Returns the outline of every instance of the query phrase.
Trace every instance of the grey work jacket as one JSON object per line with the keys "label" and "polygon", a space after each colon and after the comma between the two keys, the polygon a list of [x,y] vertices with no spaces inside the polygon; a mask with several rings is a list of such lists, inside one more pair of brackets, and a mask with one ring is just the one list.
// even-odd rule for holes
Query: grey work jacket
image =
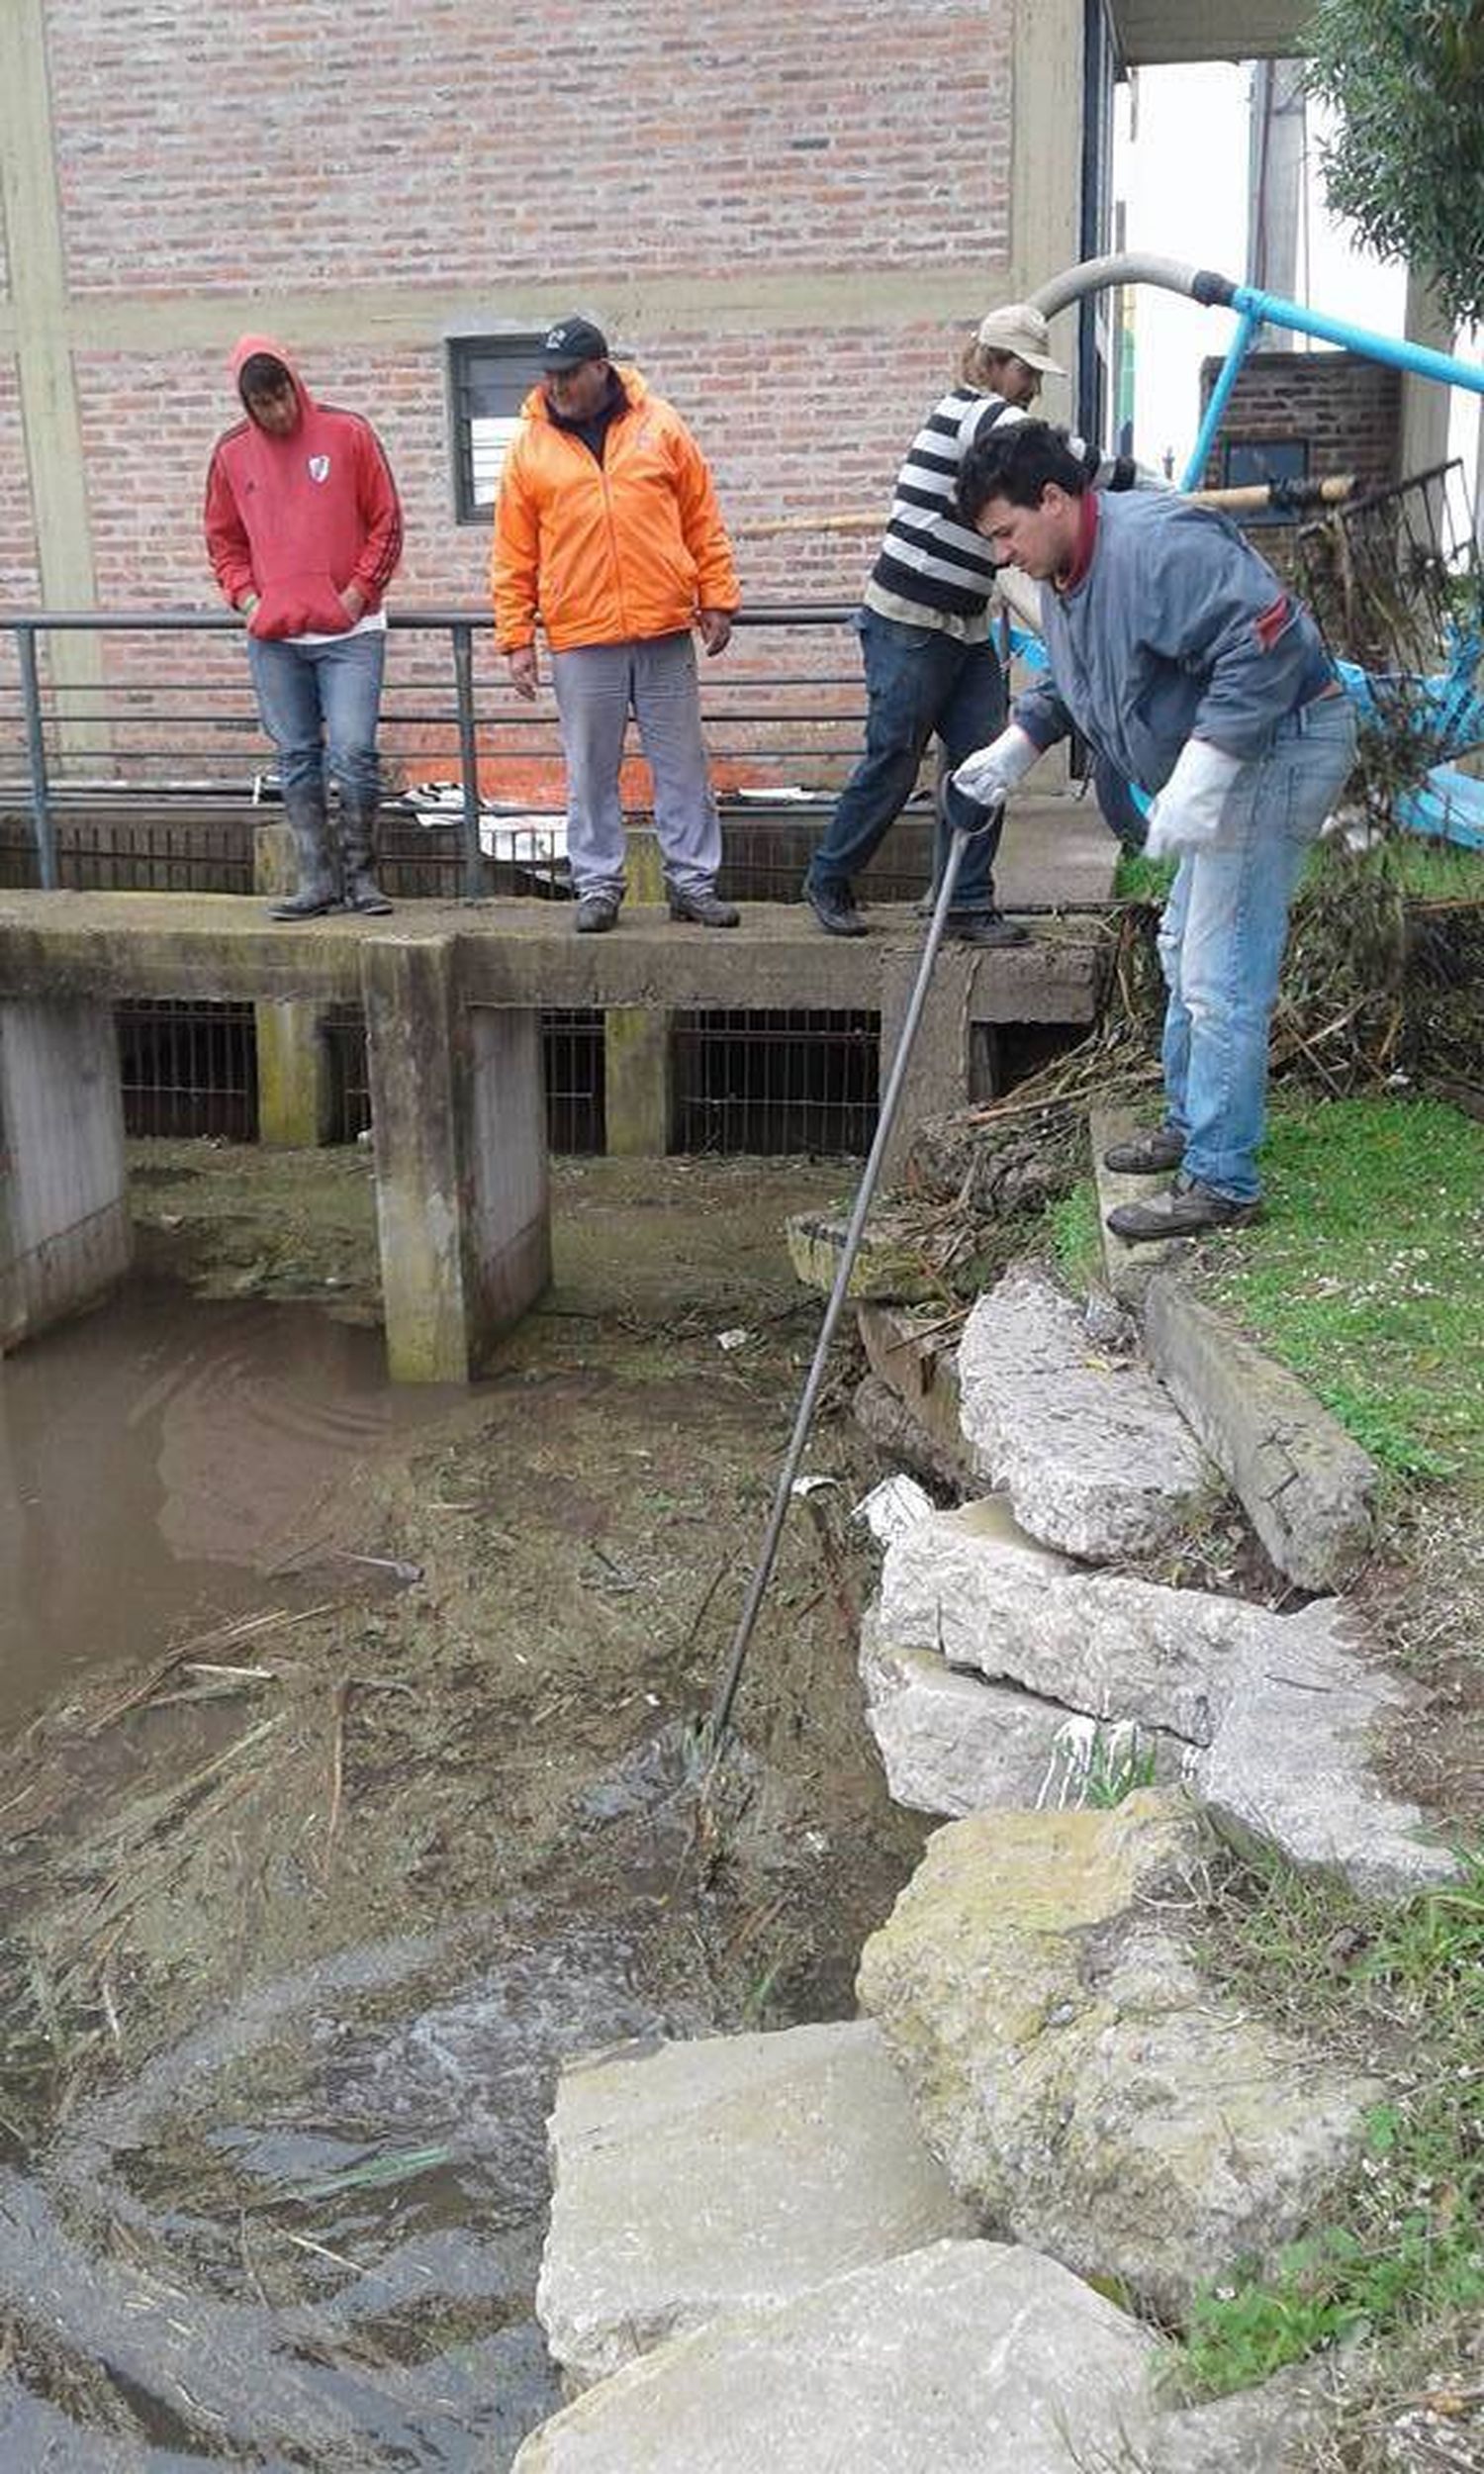
{"label": "grey work jacket", "polygon": [[1329,686],[1335,674],[1312,617],[1222,515],[1170,493],[1099,497],[1096,536],[1088,569],[1068,593],[1042,589],[1043,631],[1052,677],[1018,699],[1014,717],[1042,750],[1075,727],[1124,777],[1152,793],[1163,787],[1187,738],[1195,734],[1243,761],[1265,754],[1278,723]]}

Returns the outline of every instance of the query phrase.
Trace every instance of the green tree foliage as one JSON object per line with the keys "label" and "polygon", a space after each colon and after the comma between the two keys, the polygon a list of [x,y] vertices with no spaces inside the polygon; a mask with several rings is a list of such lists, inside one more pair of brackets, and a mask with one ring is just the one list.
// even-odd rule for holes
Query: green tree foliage
{"label": "green tree foliage", "polygon": [[1324,152],[1324,174],[1331,207],[1356,224],[1367,245],[1383,258],[1404,259],[1431,276],[1443,307],[1458,325],[1484,320],[1484,0],[1319,0],[1306,39],[1312,55],[1308,87],[1336,110],[1340,133]]}

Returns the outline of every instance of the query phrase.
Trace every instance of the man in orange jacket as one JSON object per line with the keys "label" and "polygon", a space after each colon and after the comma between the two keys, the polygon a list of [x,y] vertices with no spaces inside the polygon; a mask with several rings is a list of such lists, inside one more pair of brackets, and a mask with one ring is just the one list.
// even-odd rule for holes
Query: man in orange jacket
{"label": "man in orange jacket", "polygon": [[569,315],[547,331],[542,354],[543,380],[522,406],[522,426],[506,459],[495,516],[491,576],[498,641],[518,694],[532,700],[541,681],[534,632],[538,613],[547,640],[568,775],[568,842],[579,933],[604,932],[616,924],[625,885],[625,845],[618,780],[630,711],[653,778],[655,824],[663,855],[671,918],[713,927],[735,926],[740,913],[715,894],[722,845],[700,725],[694,627],[710,657],[724,650],[741,594],[706,460],[681,419],[632,368],[613,365],[603,332],[585,318]]}

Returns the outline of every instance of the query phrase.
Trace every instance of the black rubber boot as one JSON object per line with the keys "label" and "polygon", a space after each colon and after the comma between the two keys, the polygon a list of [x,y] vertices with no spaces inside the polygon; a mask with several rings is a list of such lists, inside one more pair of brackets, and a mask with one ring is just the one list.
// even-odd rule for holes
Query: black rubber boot
{"label": "black rubber boot", "polygon": [[392,912],[393,904],[377,885],[374,874],[375,840],[379,801],[363,805],[347,801],[342,793],[340,809],[344,904],[346,908],[363,914],[384,915]]}
{"label": "black rubber boot", "polygon": [[326,812],[323,792],[317,789],[302,789],[284,794],[284,815],[294,835],[298,881],[295,893],[271,904],[269,914],[274,920],[291,921],[323,915],[340,907],[341,894],[338,872],[331,861]]}

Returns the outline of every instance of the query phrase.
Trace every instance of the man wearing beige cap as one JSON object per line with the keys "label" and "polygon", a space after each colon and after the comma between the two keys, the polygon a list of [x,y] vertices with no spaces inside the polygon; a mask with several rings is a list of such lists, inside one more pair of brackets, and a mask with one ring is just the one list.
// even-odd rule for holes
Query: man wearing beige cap
{"label": "man wearing beige cap", "polygon": [[[959,519],[954,501],[960,466],[969,446],[1001,424],[1022,422],[1039,394],[1043,374],[1066,375],[1050,353],[1047,321],[1033,305],[1016,303],[989,312],[965,351],[960,382],[930,412],[901,464],[885,533],[855,621],[862,640],[868,698],[866,746],[807,869],[802,892],[819,925],[830,935],[867,934],[852,887],[911,795],[929,739],[936,733],[941,747],[940,778],[1002,729],[1008,705],[1004,673],[989,634],[989,605],[996,569],[986,543]],[[1025,928],[1002,917],[994,904],[992,869],[998,835],[995,828],[968,844],[948,930],[966,942],[993,946],[1024,941]],[[1084,449],[1088,472],[1107,486],[1131,486],[1133,466],[1104,467],[1095,449]],[[940,874],[950,835],[939,810],[935,878]]]}

